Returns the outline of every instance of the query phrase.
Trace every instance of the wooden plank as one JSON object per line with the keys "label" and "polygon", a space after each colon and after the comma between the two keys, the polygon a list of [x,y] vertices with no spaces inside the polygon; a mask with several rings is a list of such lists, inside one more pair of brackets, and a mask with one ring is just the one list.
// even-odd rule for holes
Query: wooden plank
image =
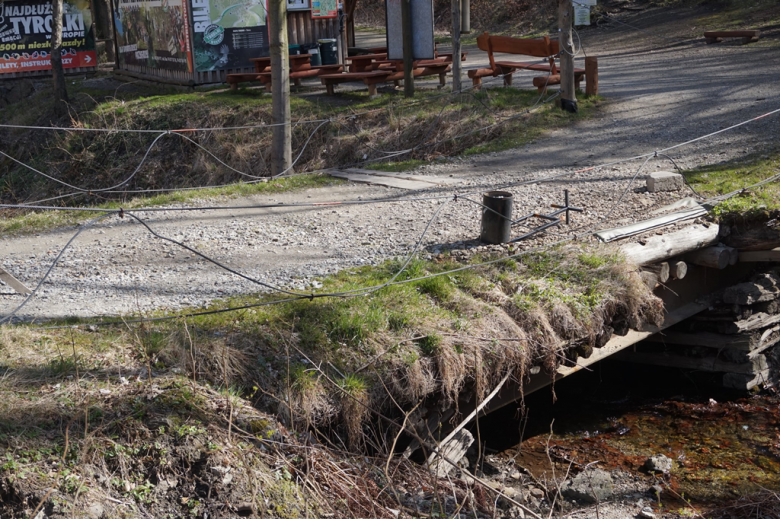
{"label": "wooden plank", "polygon": [[490,47],[493,53],[504,53],[517,54],[545,58],[555,54],[548,36],[541,38],[517,38],[511,37],[490,35]]}
{"label": "wooden plank", "polygon": [[739,252],[739,262],[780,262],[780,249],[772,249],[774,250],[753,251]]}
{"label": "wooden plank", "polygon": [[461,183],[462,180],[453,178],[437,176],[428,176],[414,175],[402,172],[388,172],[353,168],[349,168],[341,171],[352,173],[362,174],[376,176],[383,176],[404,179],[441,185],[452,185]]}
{"label": "wooden plank", "polygon": [[638,352],[624,351],[617,355],[616,359],[627,362],[685,369],[709,372],[721,372],[728,373],[753,374],[768,369],[768,364],[765,355],[759,355],[747,362],[738,364],[723,360],[716,356],[696,357],[687,356],[671,352]]}
{"label": "wooden plank", "polygon": [[350,173],[338,171],[333,171],[328,174],[334,177],[348,180],[354,182],[367,183],[403,189],[414,190],[427,189],[435,186],[437,184],[383,176]]}
{"label": "wooden plank", "polygon": [[32,293],[30,289],[8,272],[0,266],[0,280],[12,288],[20,294],[24,295],[28,295]]}
{"label": "wooden plank", "polygon": [[772,315],[761,312],[753,315],[747,319],[722,325],[719,329],[722,333],[729,334],[737,334],[752,331],[754,331],[780,323],[780,314]]}
{"label": "wooden plank", "polygon": [[650,337],[649,336],[648,341],[666,344],[689,346],[698,346],[709,347],[717,349],[727,348],[738,349],[744,351],[750,351],[760,346],[761,342],[760,335],[748,333],[736,335],[725,335],[709,332],[689,333],[674,331],[667,331]]}

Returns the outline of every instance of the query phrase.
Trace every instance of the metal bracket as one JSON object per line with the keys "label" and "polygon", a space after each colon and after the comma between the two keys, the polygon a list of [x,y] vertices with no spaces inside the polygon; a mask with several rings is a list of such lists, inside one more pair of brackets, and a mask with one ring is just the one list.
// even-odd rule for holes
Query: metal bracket
{"label": "metal bracket", "polygon": [[569,191],[564,189],[564,205],[553,204],[552,207],[558,210],[548,214],[534,213],[524,216],[513,221],[512,226],[526,221],[532,218],[537,218],[549,221],[539,226],[534,228],[528,232],[516,238],[512,239],[509,243],[520,241],[533,236],[551,227],[560,225],[561,221],[559,215],[565,212],[565,224],[570,225],[570,211],[582,212],[584,208],[574,207],[569,205]]}

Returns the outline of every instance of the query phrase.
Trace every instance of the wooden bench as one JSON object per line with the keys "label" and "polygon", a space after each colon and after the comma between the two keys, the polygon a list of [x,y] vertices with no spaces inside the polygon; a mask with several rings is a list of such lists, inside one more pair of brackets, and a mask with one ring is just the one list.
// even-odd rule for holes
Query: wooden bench
{"label": "wooden bench", "polygon": [[746,44],[758,41],[760,37],[760,30],[741,30],[739,31],[710,31],[703,33],[707,44],[710,44],[720,42],[724,38],[742,38],[742,44]]}
{"label": "wooden bench", "polygon": [[[558,42],[550,40],[548,36],[541,38],[515,38],[503,36],[491,36],[486,32],[477,37],[477,44],[480,49],[488,53],[490,68],[483,68],[468,71],[468,75],[472,80],[475,89],[480,89],[483,77],[504,75],[504,85],[508,86],[512,84],[512,73],[519,70],[527,70],[547,72],[550,77],[560,73],[555,60],[560,51]],[[538,62],[499,61],[494,58],[494,53],[502,53],[520,55],[541,58]],[[578,87],[585,73],[585,69],[575,69],[575,81]],[[547,80],[548,85],[557,83]]]}

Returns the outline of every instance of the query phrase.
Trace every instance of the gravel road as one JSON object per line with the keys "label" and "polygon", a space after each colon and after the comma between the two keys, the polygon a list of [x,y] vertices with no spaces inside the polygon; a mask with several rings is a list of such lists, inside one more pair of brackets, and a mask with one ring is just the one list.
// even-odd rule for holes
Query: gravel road
{"label": "gravel road", "polygon": [[[584,51],[599,58],[599,89],[608,101],[601,115],[568,128],[557,130],[522,148],[461,160],[443,161],[422,167],[414,174],[448,176],[461,181],[455,186],[415,191],[360,184],[349,184],[294,193],[223,200],[204,200],[191,205],[220,203],[235,208],[222,211],[163,212],[139,215],[160,234],[174,238],[259,281],[299,290],[315,290],[321,277],[351,266],[373,264],[408,253],[440,204],[447,203],[423,240],[423,255],[437,254],[444,248],[469,248],[477,246],[481,209],[461,197],[453,202],[453,193],[475,193],[521,181],[537,182],[509,189],[515,195],[515,215],[547,209],[553,203],[561,203],[564,187],[570,189],[572,204],[587,208],[574,216],[574,228],[605,227],[646,219],[650,211],[692,193],[647,194],[640,189],[644,181],[628,184],[642,161],[627,163],[576,174],[576,169],[662,149],[780,108],[780,62],[777,58],[777,34],[764,34],[760,44],[742,46],[729,44],[705,45],[702,38],[681,43],[665,40],[689,33],[696,20],[693,12],[680,10],[672,17],[657,10],[620,19],[651,31],[643,34],[618,24],[581,32]],[[26,320],[44,320],[51,317],[120,315],[203,305],[220,297],[263,290],[260,286],[229,273],[176,246],[152,237],[142,226],[128,218],[112,217],[84,231],[63,257],[37,295],[17,315]],[[780,140],[780,118],[778,114],[669,152],[682,168],[725,161],[768,149]],[[69,228],[38,235],[0,238],[0,265],[30,286],[35,286],[75,229]],[[383,199],[381,204],[243,209],[235,206],[364,200]],[[16,307],[24,298],[0,283],[0,317]],[[661,157],[649,161],[644,172],[673,169],[669,161]],[[470,48],[467,69],[487,61],[487,56]],[[523,243],[524,248],[558,240],[562,236],[550,234]],[[529,87],[533,73],[515,77],[515,85]],[[441,199],[400,202],[399,198],[443,196]]]}

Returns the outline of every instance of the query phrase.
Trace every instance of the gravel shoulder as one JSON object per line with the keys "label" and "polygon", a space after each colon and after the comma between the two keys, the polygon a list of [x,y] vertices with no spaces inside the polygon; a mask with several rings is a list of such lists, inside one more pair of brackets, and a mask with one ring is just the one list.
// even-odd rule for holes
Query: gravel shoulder
{"label": "gravel shoulder", "polygon": [[[178,240],[262,282],[300,290],[316,288],[318,278],[354,266],[372,264],[408,253],[441,203],[447,203],[423,240],[424,254],[435,254],[446,248],[476,248],[481,207],[462,199],[466,192],[476,201],[483,190],[536,179],[535,183],[509,188],[515,196],[515,215],[539,211],[562,201],[564,187],[570,190],[572,203],[587,209],[574,217],[574,228],[605,227],[641,220],[651,211],[692,193],[650,194],[641,192],[642,180],[629,184],[641,160],[579,173],[575,170],[658,150],[718,130],[777,108],[780,62],[773,47],[704,44],[703,39],[678,43],[666,39],[690,32],[696,14],[681,9],[672,14],[654,11],[624,19],[651,32],[641,33],[616,24],[580,32],[585,53],[599,57],[600,91],[608,100],[600,115],[569,128],[557,130],[522,148],[461,160],[444,161],[421,167],[415,174],[449,176],[462,182],[456,186],[418,191],[354,184],[279,195],[226,200],[205,200],[194,203],[236,206],[382,199],[387,203],[375,204],[152,213],[141,215],[158,233]],[[258,291],[262,287],[227,272],[178,247],[155,238],[134,221],[113,217],[87,230],[73,243],[35,298],[18,315],[25,320],[44,320],[52,317],[118,315],[203,305],[222,297]],[[667,152],[682,169],[749,156],[775,146],[780,138],[778,115]],[[35,286],[75,229],[69,228],[38,235],[0,239],[0,265],[30,286]],[[0,315],[6,314],[23,300],[8,287],[0,284]],[[670,161],[660,156],[649,161],[642,173],[674,169]],[[520,245],[525,249],[558,240],[562,237],[551,233]],[[470,48],[467,68],[486,61],[486,56]],[[532,73],[515,77],[515,85],[529,85]],[[443,196],[439,199],[400,202],[399,198]]]}

